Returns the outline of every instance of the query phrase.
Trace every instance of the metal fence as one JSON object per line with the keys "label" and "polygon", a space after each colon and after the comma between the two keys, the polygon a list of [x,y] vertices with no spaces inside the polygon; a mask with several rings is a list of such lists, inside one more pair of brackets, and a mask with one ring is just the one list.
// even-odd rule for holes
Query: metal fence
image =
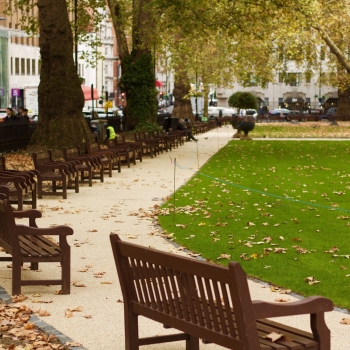
{"label": "metal fence", "polygon": [[36,126],[25,122],[18,122],[14,123],[4,123],[0,124],[0,153],[2,154],[8,152],[21,150],[26,148],[29,141],[34,131]]}

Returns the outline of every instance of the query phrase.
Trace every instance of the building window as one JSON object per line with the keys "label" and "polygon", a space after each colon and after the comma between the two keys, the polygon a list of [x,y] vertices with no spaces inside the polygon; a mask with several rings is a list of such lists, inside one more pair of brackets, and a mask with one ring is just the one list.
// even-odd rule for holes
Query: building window
{"label": "building window", "polygon": [[307,83],[311,83],[312,72],[310,71],[306,71],[305,74],[305,82]]}
{"label": "building window", "polygon": [[105,56],[108,56],[108,48],[106,45],[105,50]]}
{"label": "building window", "polygon": [[108,65],[105,65],[105,75],[108,75]]}
{"label": "building window", "polygon": [[269,106],[269,99],[270,98],[266,97],[264,99],[264,104],[265,106]]}
{"label": "building window", "polygon": [[10,60],[10,70],[12,76],[13,74],[13,57],[11,57]]}
{"label": "building window", "polygon": [[279,83],[283,83],[284,81],[284,73],[279,73]]}
{"label": "building window", "polygon": [[20,74],[20,62],[18,57],[16,57],[15,60],[15,74],[18,75]]}
{"label": "building window", "polygon": [[25,75],[25,67],[26,69],[25,64],[25,59],[23,58],[21,58],[21,75]]}
{"label": "building window", "polygon": [[35,75],[36,73],[36,64],[35,59],[32,59],[32,75]]}
{"label": "building window", "polygon": [[31,68],[31,64],[30,59],[28,59],[26,60],[27,66],[27,75],[30,75]]}
{"label": "building window", "polygon": [[287,83],[291,86],[299,86],[302,80],[302,76],[301,73],[288,73],[287,79],[286,83]]}
{"label": "building window", "polygon": [[38,72],[39,76],[41,72],[41,62],[42,61],[38,60]]}

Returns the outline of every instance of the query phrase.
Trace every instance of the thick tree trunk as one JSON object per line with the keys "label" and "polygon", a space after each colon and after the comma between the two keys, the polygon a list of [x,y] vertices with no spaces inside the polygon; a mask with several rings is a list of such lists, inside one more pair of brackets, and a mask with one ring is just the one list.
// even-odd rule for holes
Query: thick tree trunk
{"label": "thick tree trunk", "polygon": [[68,17],[67,6],[65,0],[38,0],[38,4],[40,28],[40,37],[39,41],[41,58],[41,69],[40,82],[38,90],[39,100],[39,122],[36,130],[31,140],[31,144],[46,148],[56,149],[60,150],[64,147],[72,147],[93,141],[92,135],[84,118],[82,113],[82,109],[84,105],[84,98],[80,81],[77,74],[73,59],[73,40],[72,33]]}
{"label": "thick tree trunk", "polygon": [[349,115],[350,107],[350,98],[349,100],[350,94],[350,90],[349,88],[344,90],[338,89],[338,105],[337,116],[341,116],[340,117]]}
{"label": "thick tree trunk", "polygon": [[172,113],[172,117],[183,118],[187,118],[194,122],[194,116],[192,110],[191,102],[190,98],[183,98],[189,93],[190,89],[190,85],[187,79],[183,76],[176,76],[174,86],[173,95],[175,99],[174,106]]}
{"label": "thick tree trunk", "polygon": [[150,0],[134,0],[132,3],[132,39],[131,48],[129,51],[126,33],[129,20],[123,16],[125,16],[123,0],[106,0],[111,10],[113,24],[116,34],[119,56],[121,60],[122,76],[119,82],[119,86],[126,95],[127,105],[124,111],[127,129],[130,130],[150,131],[156,128],[157,104],[155,84],[154,68],[151,50],[152,45],[150,40],[153,34],[153,26],[154,20],[151,16],[148,7]]}

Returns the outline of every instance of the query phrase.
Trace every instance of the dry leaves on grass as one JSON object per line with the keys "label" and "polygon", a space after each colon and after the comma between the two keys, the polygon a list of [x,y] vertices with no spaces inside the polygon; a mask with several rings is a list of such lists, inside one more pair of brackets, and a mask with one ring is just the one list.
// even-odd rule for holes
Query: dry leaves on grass
{"label": "dry leaves on grass", "polygon": [[321,282],[317,280],[314,280],[316,279],[312,276],[308,277],[304,279],[305,281],[306,282],[310,285],[317,284]]}

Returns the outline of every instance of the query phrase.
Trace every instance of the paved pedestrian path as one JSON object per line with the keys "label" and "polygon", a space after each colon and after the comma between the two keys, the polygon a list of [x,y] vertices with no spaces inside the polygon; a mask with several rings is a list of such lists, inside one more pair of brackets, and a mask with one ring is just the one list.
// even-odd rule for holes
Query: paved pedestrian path
{"label": "paved pedestrian path", "polygon": [[[138,244],[178,254],[186,254],[177,251],[175,246],[164,238],[147,213],[153,206],[161,204],[163,200],[190,178],[196,170],[231,139],[233,132],[231,125],[198,135],[198,143],[188,142],[171,152],[165,153],[154,158],[145,157],[142,163],[138,163],[130,168],[124,167],[119,175],[115,170],[112,178],[105,177],[105,183],[94,182],[93,187],[81,186],[79,195],[69,191],[67,201],[54,197],[46,197],[38,202],[43,218],[37,221],[40,227],[63,224],[71,226],[74,230],[74,235],[69,237],[72,256],[71,277],[72,283],[71,295],[57,295],[58,286],[29,286],[23,288],[23,293],[29,298],[23,302],[35,311],[40,308],[48,311],[51,315],[40,319],[74,341],[81,343],[84,348],[91,350],[124,350],[124,325],[122,297],[109,241],[109,234],[116,231],[123,239]],[[340,324],[341,319],[350,315],[335,311],[326,315],[328,324],[332,332],[332,350],[341,350],[350,349],[350,328]],[[249,281],[252,298],[274,302],[275,296],[265,283]],[[151,334],[165,334],[173,330],[164,330],[161,325],[145,319],[140,320],[140,336]],[[5,264],[0,264],[0,285],[10,293],[11,271]],[[176,350],[185,348],[183,341],[177,343],[143,346],[143,350],[154,350],[159,349]],[[309,330],[309,321],[307,317],[283,318],[286,323]],[[60,268],[55,269],[54,264],[41,265],[40,275],[48,277],[60,272]],[[224,349],[218,346],[201,344],[201,349],[211,350]],[[182,168],[173,166],[175,160]],[[80,307],[82,311],[69,311]],[[293,301],[298,296],[290,296]],[[32,273],[24,270],[24,274]]]}

